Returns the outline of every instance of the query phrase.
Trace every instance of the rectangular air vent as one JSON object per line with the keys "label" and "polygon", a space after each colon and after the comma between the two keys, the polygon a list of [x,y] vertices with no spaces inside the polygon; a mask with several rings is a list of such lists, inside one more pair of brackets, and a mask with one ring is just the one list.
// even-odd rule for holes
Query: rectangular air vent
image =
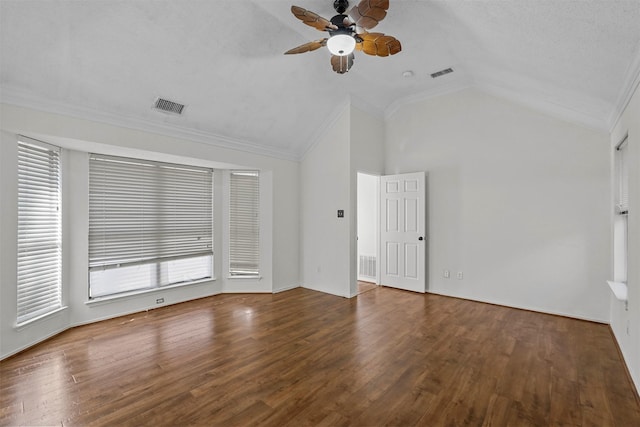
{"label": "rectangular air vent", "polygon": [[448,68],[443,70],[442,70],[432,74],[431,75],[432,78],[436,78],[446,74],[452,73],[453,71],[453,69],[452,68]]}
{"label": "rectangular air vent", "polygon": [[165,99],[161,98],[157,98],[154,104],[154,108],[161,111],[176,114],[182,114],[185,105],[181,104]]}

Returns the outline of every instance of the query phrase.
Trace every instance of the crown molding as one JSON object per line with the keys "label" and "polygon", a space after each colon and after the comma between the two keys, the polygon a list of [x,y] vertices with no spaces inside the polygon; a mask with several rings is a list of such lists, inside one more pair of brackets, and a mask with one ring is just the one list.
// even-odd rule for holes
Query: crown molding
{"label": "crown molding", "polygon": [[49,113],[64,115],[72,117],[135,130],[159,134],[165,136],[188,140],[212,146],[285,160],[298,161],[300,156],[294,152],[264,146],[252,142],[210,132],[201,131],[164,123],[159,123],[150,121],[73,105],[58,101],[46,100],[8,86],[2,86],[2,103],[36,110]]}
{"label": "crown molding", "polygon": [[464,82],[440,87],[435,89],[405,97],[394,102],[385,111],[385,118],[388,119],[404,106],[420,102],[472,88],[534,110],[553,117],[595,130],[600,131],[608,132],[608,127],[604,120],[584,114],[571,108],[550,102],[530,95],[524,96],[522,94],[490,84],[475,82]]}
{"label": "crown molding", "polygon": [[607,121],[609,133],[613,132],[621,117],[635,92],[640,84],[640,42],[636,46],[635,54],[626,72],[624,82],[619,93],[615,107]]}
{"label": "crown molding", "polygon": [[348,95],[342,102],[336,106],[331,114],[327,118],[315,131],[313,135],[309,140],[309,142],[302,150],[302,152],[298,160],[302,161],[313,149],[326,134],[335,124],[342,115],[349,112],[351,104],[351,100]]}
{"label": "crown molding", "polygon": [[351,107],[356,108],[377,118],[384,119],[384,112],[370,103],[358,97],[351,95],[347,95],[340,105],[334,108],[332,113],[315,131],[308,145],[304,148],[299,160],[303,160],[306,156],[319,142],[343,115],[349,111]]}
{"label": "crown molding", "polygon": [[384,120],[385,117],[384,110],[375,106],[375,105],[365,100],[354,95],[350,94],[349,97],[349,101],[352,106],[376,118]]}
{"label": "crown molding", "polygon": [[517,92],[498,87],[490,84],[478,84],[476,88],[489,94],[509,101],[514,103],[534,110],[546,115],[584,127],[594,130],[608,133],[608,128],[604,119],[598,118],[585,114],[574,109],[539,98],[528,94],[525,96]]}
{"label": "crown molding", "polygon": [[390,104],[384,111],[384,118],[388,119],[394,115],[399,110],[403,107],[442,96],[458,92],[473,87],[471,83],[465,81],[463,82],[459,82],[437,87],[437,88],[410,95],[399,99]]}

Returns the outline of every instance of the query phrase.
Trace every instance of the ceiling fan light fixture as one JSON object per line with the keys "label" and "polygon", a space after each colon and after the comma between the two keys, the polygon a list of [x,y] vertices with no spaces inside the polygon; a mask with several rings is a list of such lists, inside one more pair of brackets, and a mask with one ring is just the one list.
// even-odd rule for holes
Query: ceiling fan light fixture
{"label": "ceiling fan light fixture", "polygon": [[332,36],[328,39],[326,44],[329,51],[334,55],[341,56],[345,56],[351,54],[354,50],[356,45],[356,41],[354,37],[350,35],[342,33],[339,33]]}

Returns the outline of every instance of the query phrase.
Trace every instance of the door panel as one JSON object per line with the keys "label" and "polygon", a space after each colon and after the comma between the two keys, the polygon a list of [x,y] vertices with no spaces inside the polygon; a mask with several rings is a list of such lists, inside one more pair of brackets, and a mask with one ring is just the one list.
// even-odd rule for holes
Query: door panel
{"label": "door panel", "polygon": [[405,223],[404,232],[417,232],[419,228],[418,219],[418,199],[410,199],[406,198],[405,201],[405,216],[404,225]]}
{"label": "door panel", "polygon": [[418,258],[419,250],[417,244],[410,243],[406,243],[404,248],[405,260],[404,277],[417,280],[418,278],[418,265],[419,261]]}
{"label": "door panel", "polygon": [[399,268],[399,257],[398,244],[395,242],[387,242],[386,246],[386,273],[391,276],[398,277],[400,269]]}
{"label": "door panel", "polygon": [[426,213],[425,208],[426,204],[425,177],[424,172],[387,176],[381,177],[381,220],[382,228],[380,237],[382,250],[381,255],[381,284],[388,286],[419,292],[426,292]]}
{"label": "door panel", "polygon": [[398,216],[399,212],[398,200],[392,200],[386,200],[386,221],[383,223],[386,224],[386,230],[384,231],[391,232],[400,232],[399,225],[399,220]]}

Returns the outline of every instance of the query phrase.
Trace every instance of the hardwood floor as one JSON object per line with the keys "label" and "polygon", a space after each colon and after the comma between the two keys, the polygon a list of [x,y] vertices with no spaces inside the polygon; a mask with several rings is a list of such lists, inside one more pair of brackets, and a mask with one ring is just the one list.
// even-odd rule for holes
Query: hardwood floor
{"label": "hardwood floor", "polygon": [[599,324],[434,295],[420,295],[379,286],[350,300],[299,288],[275,295],[221,295],[75,328],[0,363],[0,425],[163,425],[358,426],[396,425],[457,426],[640,426],[640,408],[607,325]]}
{"label": "hardwood floor", "polygon": [[357,283],[358,289],[358,295],[371,290],[375,289],[377,286],[375,283],[362,281],[358,281]]}

